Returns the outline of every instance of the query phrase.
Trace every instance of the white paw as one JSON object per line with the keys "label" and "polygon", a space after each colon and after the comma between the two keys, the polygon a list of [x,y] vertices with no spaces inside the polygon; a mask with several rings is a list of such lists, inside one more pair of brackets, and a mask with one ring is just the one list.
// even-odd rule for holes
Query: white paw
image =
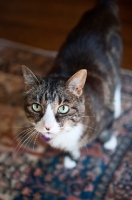
{"label": "white paw", "polygon": [[103,146],[105,147],[103,148],[106,148],[108,150],[115,150],[115,149],[117,145],[117,138],[113,135],[112,135],[109,141],[105,142]]}
{"label": "white paw", "polygon": [[76,162],[70,159],[70,157],[66,156],[64,159],[64,166],[69,169],[71,169],[75,167],[76,167]]}
{"label": "white paw", "polygon": [[75,148],[77,149],[74,149],[74,150],[70,152],[72,156],[75,160],[78,160],[81,154],[79,149]]}

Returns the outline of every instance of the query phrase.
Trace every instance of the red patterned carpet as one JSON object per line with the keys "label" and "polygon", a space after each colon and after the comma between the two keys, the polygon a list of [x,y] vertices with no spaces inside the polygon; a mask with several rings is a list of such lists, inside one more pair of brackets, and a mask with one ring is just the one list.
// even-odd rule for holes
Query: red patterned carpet
{"label": "red patterned carpet", "polygon": [[[23,109],[23,88],[24,88],[21,70],[21,65],[26,65],[39,75],[46,76],[52,65],[56,53],[24,46],[0,39],[0,200],[62,200],[132,200],[132,72],[122,70],[122,116],[113,124],[112,131],[118,138],[118,145],[115,151],[106,151],[97,140],[88,146],[82,149],[82,154],[76,168],[68,170],[63,167],[63,153],[54,150],[44,143],[43,138],[37,138],[26,140],[26,134],[25,130],[30,126],[25,116]],[[21,143],[25,140],[24,147]]]}

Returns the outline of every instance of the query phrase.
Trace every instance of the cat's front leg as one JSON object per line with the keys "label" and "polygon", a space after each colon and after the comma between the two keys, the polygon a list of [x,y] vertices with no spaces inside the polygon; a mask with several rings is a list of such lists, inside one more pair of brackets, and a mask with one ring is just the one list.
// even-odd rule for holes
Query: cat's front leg
{"label": "cat's front leg", "polygon": [[69,155],[65,156],[64,161],[64,166],[69,169],[71,169],[75,167],[76,167],[77,162],[81,154],[79,149],[74,149],[73,151],[69,152]]}

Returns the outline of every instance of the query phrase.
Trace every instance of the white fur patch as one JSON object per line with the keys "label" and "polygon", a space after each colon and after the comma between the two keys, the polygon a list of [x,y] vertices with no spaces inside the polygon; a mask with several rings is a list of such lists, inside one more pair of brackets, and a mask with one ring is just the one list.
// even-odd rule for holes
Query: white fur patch
{"label": "white fur patch", "polygon": [[[35,129],[44,135],[49,138],[53,138],[54,136],[54,134],[58,134],[58,133],[60,130],[58,123],[57,123],[55,118],[54,115],[53,111],[50,104],[48,104],[45,114],[41,119],[35,126]],[[47,132],[46,127],[49,128],[51,129],[48,131]]]}
{"label": "white fur patch", "polygon": [[120,116],[121,112],[121,85],[117,85],[114,96],[114,108],[115,112],[114,113],[114,117],[117,118]]}
{"label": "white fur patch", "polygon": [[[80,123],[76,126],[74,127],[68,126],[63,130],[65,131],[61,131],[59,125],[56,120],[54,116],[54,114],[50,104],[47,107],[45,114],[39,122],[35,125],[35,129],[41,133],[48,138],[52,139],[48,142],[52,147],[53,147],[61,149],[67,151],[71,152],[75,150],[77,148],[77,144],[82,134],[83,134],[84,126]],[[48,131],[46,130],[45,126],[50,127],[50,130]]]}
{"label": "white fur patch", "polygon": [[43,120],[43,122],[45,126],[45,127],[49,127],[49,128],[54,126],[54,125],[56,122],[56,120],[52,109],[50,104],[48,104],[45,114],[42,120]]}
{"label": "white fur patch", "polygon": [[70,157],[66,156],[64,159],[64,166],[69,169],[71,169],[75,167],[76,167],[76,162],[70,159]]}
{"label": "white fur patch", "polygon": [[71,152],[73,151],[77,148],[77,144],[80,138],[83,133],[83,126],[80,122],[77,126],[73,127],[68,127],[62,132],[61,132],[52,139],[52,140],[48,143],[52,146],[56,148],[62,149],[63,150]]}
{"label": "white fur patch", "polygon": [[108,150],[115,150],[115,149],[117,145],[117,140],[116,136],[112,135],[109,141],[105,142],[104,144],[104,148],[106,148]]}

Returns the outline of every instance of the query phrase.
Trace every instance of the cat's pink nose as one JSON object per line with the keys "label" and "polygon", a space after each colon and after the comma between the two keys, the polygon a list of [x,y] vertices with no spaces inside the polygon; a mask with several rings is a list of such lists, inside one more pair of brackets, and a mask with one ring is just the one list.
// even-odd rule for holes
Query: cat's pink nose
{"label": "cat's pink nose", "polygon": [[47,125],[44,124],[44,128],[48,131],[50,131],[51,127]]}
{"label": "cat's pink nose", "polygon": [[50,129],[49,127],[45,127],[48,132]]}

